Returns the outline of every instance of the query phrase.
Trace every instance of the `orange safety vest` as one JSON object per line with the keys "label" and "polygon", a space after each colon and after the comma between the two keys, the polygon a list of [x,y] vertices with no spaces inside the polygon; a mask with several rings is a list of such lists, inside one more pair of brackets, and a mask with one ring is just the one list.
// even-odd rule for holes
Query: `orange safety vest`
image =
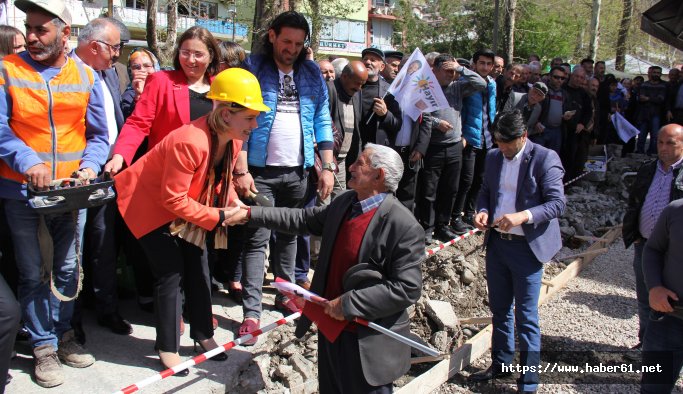
{"label": "orange safety vest", "polygon": [[[78,170],[86,146],[85,125],[86,110],[94,84],[94,76],[92,70],[81,65],[69,57],[59,73],[47,83],[38,72],[18,55],[8,55],[0,63],[0,88],[4,88],[11,103],[11,112],[8,123],[14,134],[33,150],[44,163],[52,169],[52,179],[69,178],[73,172]],[[25,176],[13,170],[4,160],[0,160],[0,177],[24,183]]]}

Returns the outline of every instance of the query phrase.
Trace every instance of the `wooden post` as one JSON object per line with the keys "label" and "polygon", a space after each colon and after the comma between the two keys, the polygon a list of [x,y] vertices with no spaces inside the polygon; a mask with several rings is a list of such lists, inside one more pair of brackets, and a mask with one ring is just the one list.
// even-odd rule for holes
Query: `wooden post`
{"label": "wooden post", "polygon": [[594,255],[604,253],[608,251],[610,249],[606,248],[601,248],[599,249],[591,250],[587,250],[583,252],[576,254],[558,258],[559,261],[580,258],[585,257],[583,256]]}

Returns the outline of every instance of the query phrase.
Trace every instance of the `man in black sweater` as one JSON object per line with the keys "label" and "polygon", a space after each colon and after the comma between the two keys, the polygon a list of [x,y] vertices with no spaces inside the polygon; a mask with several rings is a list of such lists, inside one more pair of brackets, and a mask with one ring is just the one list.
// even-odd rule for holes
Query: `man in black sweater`
{"label": "man in black sweater", "polygon": [[563,139],[561,151],[561,158],[563,166],[566,171],[565,178],[565,182],[572,179],[581,174],[588,155],[588,149],[591,139],[591,134],[586,128],[592,117],[592,102],[590,97],[584,87],[586,84],[586,71],[581,67],[576,67],[572,73],[568,83],[564,91],[566,94],[563,105]]}

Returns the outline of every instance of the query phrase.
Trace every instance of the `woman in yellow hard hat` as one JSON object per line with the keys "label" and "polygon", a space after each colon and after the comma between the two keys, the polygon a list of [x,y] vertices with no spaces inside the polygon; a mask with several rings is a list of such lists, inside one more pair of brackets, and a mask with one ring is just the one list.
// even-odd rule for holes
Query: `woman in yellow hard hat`
{"label": "woman in yellow hard hat", "polygon": [[[179,322],[181,310],[180,281],[184,282],[187,311],[191,326],[190,335],[205,350],[216,348],[211,318],[211,291],[208,265],[202,256],[207,236],[213,236],[215,248],[226,248],[227,234],[224,226],[232,223],[232,217],[240,208],[241,203],[232,185],[232,169],[245,139],[257,125],[256,119],[260,112],[271,110],[263,104],[260,86],[255,76],[244,69],[232,68],[219,73],[212,82],[207,97],[213,100],[213,110],[206,115],[173,131],[134,164],[115,176],[118,206],[124,220],[145,251],[155,278],[154,295],[157,334],[156,347],[164,367],[173,367],[181,362],[178,352],[179,344]],[[225,360],[228,356],[221,352],[213,360]]]}

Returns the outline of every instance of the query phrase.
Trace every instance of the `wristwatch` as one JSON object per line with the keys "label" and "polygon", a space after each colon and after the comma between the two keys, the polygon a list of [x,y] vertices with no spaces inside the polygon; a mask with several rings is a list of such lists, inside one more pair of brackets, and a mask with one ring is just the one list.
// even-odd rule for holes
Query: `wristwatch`
{"label": "wristwatch", "polygon": [[333,162],[327,162],[329,163],[324,163],[322,164],[322,168],[323,170],[327,170],[331,172],[335,172],[337,169],[337,165]]}

